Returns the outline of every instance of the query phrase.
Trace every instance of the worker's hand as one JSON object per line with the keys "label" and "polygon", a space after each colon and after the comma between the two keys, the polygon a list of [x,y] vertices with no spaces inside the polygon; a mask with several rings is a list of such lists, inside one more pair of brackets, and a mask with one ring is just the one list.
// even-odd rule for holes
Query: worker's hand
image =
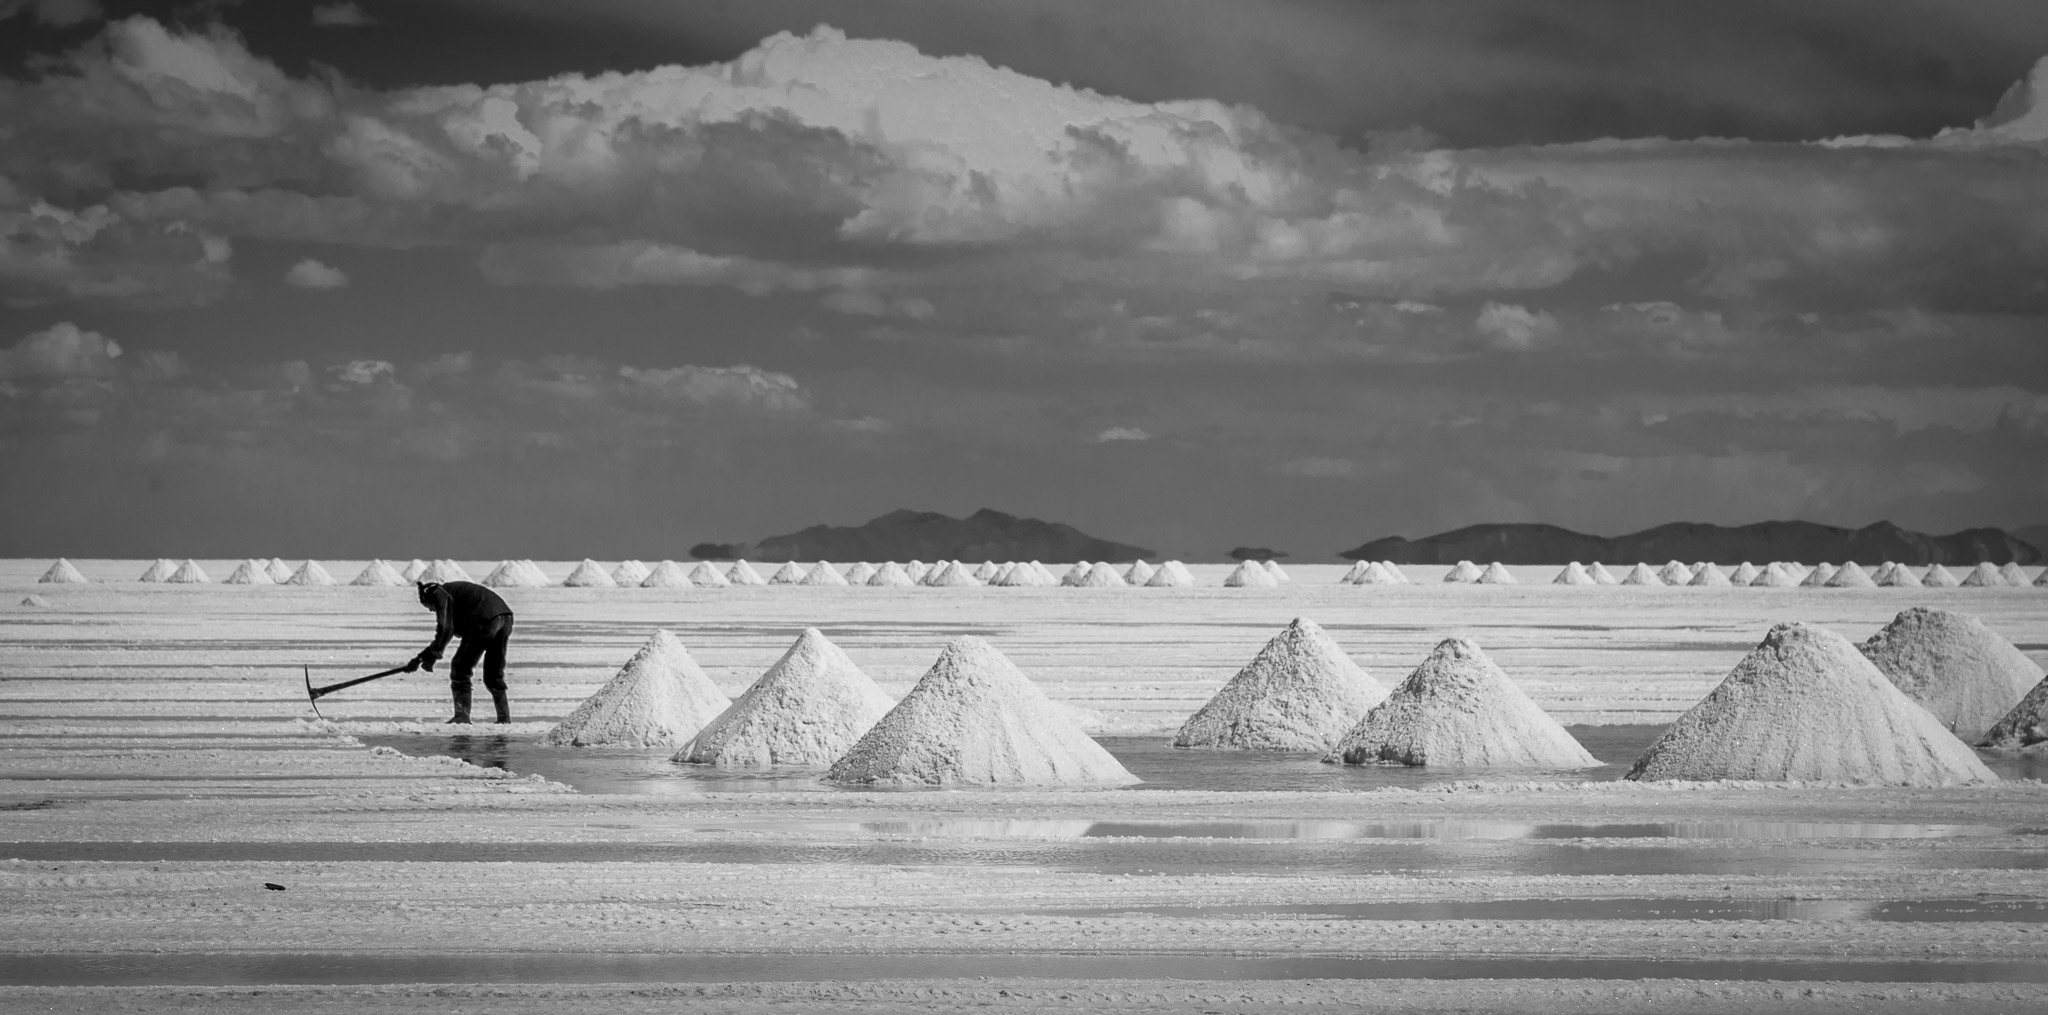
{"label": "worker's hand", "polygon": [[421,658],[417,655],[410,659],[403,669],[403,672],[408,673],[417,672],[421,666]]}
{"label": "worker's hand", "polygon": [[435,656],[423,652],[419,657],[422,668],[429,672],[433,672],[437,659]]}

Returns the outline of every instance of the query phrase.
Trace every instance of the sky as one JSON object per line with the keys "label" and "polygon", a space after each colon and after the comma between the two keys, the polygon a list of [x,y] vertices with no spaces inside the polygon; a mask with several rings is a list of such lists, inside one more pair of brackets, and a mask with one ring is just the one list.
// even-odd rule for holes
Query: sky
{"label": "sky", "polygon": [[0,556],[684,558],[693,542],[745,542],[819,523],[854,524],[895,509],[1028,514],[1195,561],[1253,544],[1320,561],[1367,540],[1490,522],[1540,521],[1610,536],[1670,521],[1896,523],[1929,532],[2048,519],[2048,12],[2037,0],[1751,2],[1411,0],[579,0],[121,3],[116,0],[0,1]]}

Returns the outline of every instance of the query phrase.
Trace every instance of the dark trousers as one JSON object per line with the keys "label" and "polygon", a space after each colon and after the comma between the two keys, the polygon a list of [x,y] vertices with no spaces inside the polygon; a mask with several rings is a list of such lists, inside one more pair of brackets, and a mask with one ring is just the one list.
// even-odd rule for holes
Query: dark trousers
{"label": "dark trousers", "polygon": [[506,691],[505,674],[509,642],[515,619],[509,614],[491,619],[481,631],[463,637],[452,659],[448,674],[453,692],[466,702],[471,689],[471,677],[480,656],[484,664],[483,682],[496,701]]}

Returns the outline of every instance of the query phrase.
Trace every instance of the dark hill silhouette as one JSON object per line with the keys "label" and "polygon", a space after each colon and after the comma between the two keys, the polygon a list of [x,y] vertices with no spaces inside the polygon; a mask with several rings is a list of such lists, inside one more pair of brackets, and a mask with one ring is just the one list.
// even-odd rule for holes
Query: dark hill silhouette
{"label": "dark hill silhouette", "polygon": [[855,527],[817,525],[789,534],[769,537],[754,544],[701,544],[692,550],[724,551],[713,554],[720,559],[742,556],[765,560],[900,561],[919,559],[1078,561],[1083,559],[1120,561],[1155,556],[1150,549],[1093,537],[1068,525],[1020,517],[985,508],[961,520],[937,512],[894,511]]}
{"label": "dark hill silhouette", "polygon": [[1800,521],[1775,521],[1730,527],[1698,523],[1676,522],[1613,538],[1582,534],[1553,525],[1516,523],[1475,525],[1415,540],[1391,537],[1375,540],[1339,554],[1344,558],[1418,564],[1450,564],[1462,560],[1499,561],[1505,564],[1561,564],[1572,560],[1616,563],[1707,560],[1721,562],[1786,560],[1808,562],[1853,560],[1873,564],[1888,560],[1904,564],[2038,563],[2043,554],[2037,547],[1997,528],[1978,528],[1941,536],[1911,532],[1884,520],[1857,530]]}

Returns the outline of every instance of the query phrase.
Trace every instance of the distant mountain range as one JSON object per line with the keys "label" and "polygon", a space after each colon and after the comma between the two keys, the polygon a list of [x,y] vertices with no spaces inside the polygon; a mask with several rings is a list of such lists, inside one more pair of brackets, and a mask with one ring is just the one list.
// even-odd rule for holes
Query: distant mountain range
{"label": "distant mountain range", "polygon": [[1980,528],[1939,536],[1913,532],[1883,521],[1856,530],[1800,521],[1776,521],[1729,527],[1696,523],[1672,523],[1613,538],[1588,535],[1547,524],[1480,524],[1414,540],[1396,537],[1374,540],[1340,554],[1343,558],[1414,564],[1449,564],[1464,560],[1510,564],[1562,564],[1572,560],[1616,563],[1661,562],[1665,560],[1764,563],[1772,560],[1877,563],[1888,560],[1904,564],[2037,563],[2044,557],[2037,543],[1996,528]]}
{"label": "distant mountain range", "polygon": [[1155,556],[1151,549],[1090,536],[1069,525],[1019,517],[985,508],[961,519],[934,512],[897,510],[854,527],[817,525],[789,534],[769,537],[754,544],[699,544],[691,549],[692,555],[705,559],[752,558],[762,560],[895,561],[948,559],[1009,561],[1014,560],[1066,561],[1089,560],[1125,561]]}

